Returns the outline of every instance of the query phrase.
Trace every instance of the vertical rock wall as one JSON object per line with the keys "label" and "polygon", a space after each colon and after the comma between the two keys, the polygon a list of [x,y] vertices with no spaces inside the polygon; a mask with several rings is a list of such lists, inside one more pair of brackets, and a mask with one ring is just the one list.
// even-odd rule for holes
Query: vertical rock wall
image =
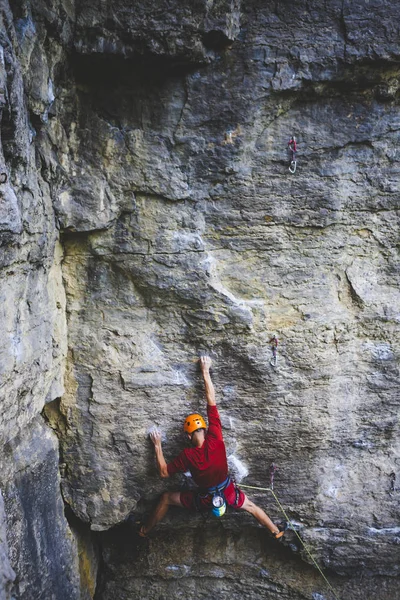
{"label": "vertical rock wall", "polygon": [[18,436],[5,446],[5,455],[2,459],[2,484],[4,491],[10,551],[10,559],[17,573],[15,584],[15,596],[27,600],[34,598],[57,598],[61,600],[75,598],[80,598],[78,560],[75,540],[64,516],[64,506],[60,491],[58,445],[55,437],[44,424],[38,420],[24,433],[24,437]]}
{"label": "vertical rock wall", "polygon": [[3,498],[0,492],[0,596],[1,600],[6,600],[10,597],[12,584],[15,578],[15,574],[10,564],[8,545],[6,535],[6,530]]}
{"label": "vertical rock wall", "polygon": [[[46,129],[54,96],[52,92],[54,64],[57,60],[57,48],[47,46],[48,37],[39,20],[35,20],[27,6],[15,2],[11,8],[6,1],[0,5],[0,98],[1,120],[0,168],[2,174],[0,186],[0,437],[2,451],[0,455],[0,490],[4,498],[4,516],[8,544],[3,537],[3,504],[1,508],[1,558],[0,598],[76,600],[81,597],[78,563],[77,543],[64,515],[64,506],[60,488],[58,437],[45,424],[41,414],[45,404],[59,398],[63,391],[63,373],[67,347],[67,334],[65,312],[65,294],[61,273],[62,250],[52,202],[54,180],[49,174],[44,156],[39,152],[41,133]],[[13,578],[8,559],[15,573]]]}
{"label": "vertical rock wall", "polygon": [[[231,464],[249,472],[247,483],[266,486],[270,461],[279,463],[276,491],[321,565],[331,569],[335,585],[346,597],[396,598],[398,580],[399,374],[398,210],[399,206],[399,52],[396,2],[372,2],[367,15],[363,3],[330,1],[322,7],[290,2],[195,1],[189,4],[142,1],[134,8],[126,2],[18,2],[3,10],[2,163],[8,175],[0,208],[3,328],[1,434],[9,448],[0,480],[11,530],[12,515],[21,515],[25,487],[15,470],[17,452],[26,457],[22,468],[42,473],[38,480],[50,482],[47,511],[56,516],[60,563],[67,570],[57,589],[49,562],[40,582],[30,575],[17,584],[20,599],[29,580],[39,594],[60,597],[93,596],[97,559],[84,524],[75,541],[62,514],[56,469],[58,447],[50,430],[44,435],[41,411],[59,438],[63,497],[76,517],[99,533],[146,511],[166,484],[158,480],[147,432],[154,422],[164,429],[167,458],[181,450],[180,423],[185,413],[203,408],[203,391],[196,363],[199,352],[211,352],[215,363],[214,377]],[[219,526],[173,512],[151,542],[133,547],[127,524],[96,536],[103,548],[98,598],[152,598],[185,590],[186,597],[203,596],[274,598],[328,597],[290,535],[287,549],[276,553],[249,518],[231,513]],[[9,540],[13,569],[19,570],[33,553],[23,532]],[[294,176],[288,172],[287,141],[292,133],[298,138],[298,167]],[[33,507],[39,504],[44,485],[28,478]],[[275,519],[281,515],[270,497],[254,496]],[[271,366],[271,335],[280,337],[277,367]],[[37,556],[45,557],[53,542],[39,538]],[[45,518],[28,514],[19,520],[27,528]]]}

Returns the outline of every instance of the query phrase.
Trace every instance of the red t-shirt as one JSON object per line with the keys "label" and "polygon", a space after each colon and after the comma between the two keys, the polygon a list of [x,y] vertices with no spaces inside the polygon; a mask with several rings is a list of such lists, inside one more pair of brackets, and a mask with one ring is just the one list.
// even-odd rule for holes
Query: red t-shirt
{"label": "red t-shirt", "polygon": [[225,446],[223,439],[221,423],[217,407],[207,405],[207,412],[209,424],[204,443],[200,448],[194,447],[185,449],[171,462],[167,466],[169,475],[190,470],[194,481],[200,488],[209,488],[223,482],[228,477],[228,469]]}

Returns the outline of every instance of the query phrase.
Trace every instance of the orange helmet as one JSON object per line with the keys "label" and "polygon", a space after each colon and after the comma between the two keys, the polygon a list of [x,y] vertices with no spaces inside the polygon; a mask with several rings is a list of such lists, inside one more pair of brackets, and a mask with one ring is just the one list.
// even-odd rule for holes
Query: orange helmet
{"label": "orange helmet", "polygon": [[195,413],[190,415],[186,417],[184,424],[184,431],[189,434],[193,433],[197,430],[202,428],[206,429],[207,427],[204,418],[199,414]]}

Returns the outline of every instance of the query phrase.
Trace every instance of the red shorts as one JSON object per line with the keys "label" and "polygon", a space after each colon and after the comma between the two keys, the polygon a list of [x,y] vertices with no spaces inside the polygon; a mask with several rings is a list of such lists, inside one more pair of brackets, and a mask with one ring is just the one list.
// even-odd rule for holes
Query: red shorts
{"label": "red shorts", "polygon": [[[212,494],[203,493],[194,491],[185,491],[180,493],[180,501],[185,508],[193,510],[204,510],[212,508]],[[246,497],[242,490],[231,481],[229,485],[223,490],[223,494],[226,500],[226,503],[236,509],[240,509],[242,507]]]}

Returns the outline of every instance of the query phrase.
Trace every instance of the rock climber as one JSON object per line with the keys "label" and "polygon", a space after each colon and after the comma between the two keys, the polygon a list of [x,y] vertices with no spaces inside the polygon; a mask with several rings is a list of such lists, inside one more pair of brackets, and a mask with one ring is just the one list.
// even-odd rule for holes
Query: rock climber
{"label": "rock climber", "polygon": [[290,155],[290,159],[291,163],[296,162],[296,158],[297,144],[295,136],[292,136],[288,143],[288,147]]}
{"label": "rock climber", "polygon": [[194,481],[198,487],[197,491],[164,492],[155,509],[145,524],[139,530],[139,535],[145,537],[166,514],[170,506],[177,506],[192,510],[204,511],[211,510],[218,516],[222,516],[225,510],[221,503],[230,505],[235,509],[245,510],[256,518],[260,524],[266,527],[276,539],[280,539],[285,532],[272,522],[266,513],[249,499],[229,476],[225,446],[223,439],[221,422],[216,404],[214,387],[210,376],[211,358],[203,355],[199,360],[204,381],[209,428],[200,414],[191,414],[185,419],[184,430],[191,443],[191,447],[185,449],[171,462],[167,464],[163,454],[160,431],[154,431],[150,436],[154,446],[159,473],[162,478],[167,478],[178,472],[190,471]]}

